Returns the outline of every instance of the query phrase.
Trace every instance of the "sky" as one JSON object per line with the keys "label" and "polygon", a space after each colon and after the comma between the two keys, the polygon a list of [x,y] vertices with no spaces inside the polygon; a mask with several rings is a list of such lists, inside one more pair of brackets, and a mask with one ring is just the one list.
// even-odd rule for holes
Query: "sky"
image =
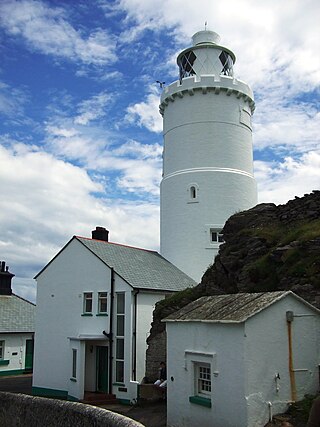
{"label": "sky", "polygon": [[260,203],[272,202],[280,205],[320,187],[319,99],[320,65],[320,2],[316,0],[264,0],[200,0],[193,2],[178,0],[0,0],[0,260],[4,260],[16,276],[13,280],[13,292],[35,302],[36,292],[35,274],[75,235],[91,237],[91,231],[97,226],[103,226],[110,230],[110,241],[151,249],[159,250],[159,186],[162,170],[162,119],[158,111],[161,89],[156,81],[165,81],[167,85],[178,79],[177,54],[191,45],[191,36],[205,27],[221,35],[221,43],[236,54],[235,76],[249,84],[254,91],[256,108],[253,118],[254,166]]}

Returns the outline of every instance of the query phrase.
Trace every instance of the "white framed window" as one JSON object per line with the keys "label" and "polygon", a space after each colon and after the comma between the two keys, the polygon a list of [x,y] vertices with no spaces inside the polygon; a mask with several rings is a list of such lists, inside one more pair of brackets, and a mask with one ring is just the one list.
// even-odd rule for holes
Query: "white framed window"
{"label": "white framed window", "polygon": [[210,228],[210,243],[222,243],[224,242],[223,235],[221,232],[221,230],[213,228]]}
{"label": "white framed window", "polygon": [[72,378],[75,379],[76,379],[77,375],[77,349],[72,349]]}
{"label": "white framed window", "polygon": [[195,363],[195,395],[206,397],[210,397],[211,393],[211,369],[210,364]]}
{"label": "white framed window", "polygon": [[107,313],[107,292],[99,292],[98,295],[98,312],[99,314],[103,314]]}
{"label": "white framed window", "polygon": [[117,293],[116,296],[116,366],[115,379],[117,383],[124,383],[124,364],[125,328],[125,293]]}
{"label": "white framed window", "polygon": [[3,360],[4,359],[5,349],[5,342],[4,340],[0,340],[0,360]]}
{"label": "white framed window", "polygon": [[93,295],[92,292],[85,292],[83,296],[83,313],[86,314],[92,314],[93,299]]}

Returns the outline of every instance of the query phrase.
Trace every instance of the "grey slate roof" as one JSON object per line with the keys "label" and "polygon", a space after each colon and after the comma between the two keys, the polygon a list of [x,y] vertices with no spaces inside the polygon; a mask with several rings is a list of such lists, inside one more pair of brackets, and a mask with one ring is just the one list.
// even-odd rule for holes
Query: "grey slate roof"
{"label": "grey slate roof", "polygon": [[115,272],[128,282],[134,288],[154,290],[180,291],[186,288],[195,286],[196,282],[164,258],[158,252],[127,246],[103,241],[80,237],[74,237],[79,241],[110,267],[114,268]]}
{"label": "grey slate roof", "polygon": [[320,315],[320,311],[290,291],[280,291],[276,292],[256,293],[242,293],[213,296],[205,296],[200,298],[167,317],[164,321],[196,321],[218,323],[241,323],[263,310],[272,304],[290,294],[318,312]]}
{"label": "grey slate roof", "polygon": [[0,295],[0,333],[4,332],[8,333],[9,332],[15,333],[20,332],[34,332],[35,328],[34,324],[35,312],[35,305],[32,303],[14,294],[9,296]]}

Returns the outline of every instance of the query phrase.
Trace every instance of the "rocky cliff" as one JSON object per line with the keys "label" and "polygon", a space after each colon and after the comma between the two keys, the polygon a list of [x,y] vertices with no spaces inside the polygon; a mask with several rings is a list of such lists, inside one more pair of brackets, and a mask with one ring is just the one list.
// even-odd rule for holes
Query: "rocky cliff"
{"label": "rocky cliff", "polygon": [[229,218],[223,230],[224,241],[214,262],[205,273],[200,284],[194,288],[185,290],[159,302],[156,306],[150,335],[148,339],[149,347],[147,351],[147,376],[153,377],[156,368],[160,358],[165,360],[165,325],[161,320],[190,302],[204,295],[244,292],[255,292],[279,290],[291,290],[320,309],[320,191],[313,191],[312,193],[290,201],[286,205],[261,204],[247,211],[238,213]]}

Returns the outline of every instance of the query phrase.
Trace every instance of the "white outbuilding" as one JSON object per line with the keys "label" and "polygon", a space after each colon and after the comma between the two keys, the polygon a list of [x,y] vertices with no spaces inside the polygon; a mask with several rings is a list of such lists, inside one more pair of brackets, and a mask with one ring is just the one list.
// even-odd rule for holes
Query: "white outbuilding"
{"label": "white outbuilding", "polygon": [[291,402],[302,399],[306,393],[314,393],[319,389],[320,311],[290,291],[224,295],[202,297],[165,319],[167,331],[168,396],[167,411],[167,427],[192,427],[196,425],[203,427],[263,427],[274,414],[284,412]]}
{"label": "white outbuilding", "polygon": [[37,305],[35,339],[35,358],[33,380],[33,394],[38,395],[59,397],[72,400],[82,400],[86,398],[86,392],[97,394],[114,394],[120,401],[129,403],[137,397],[137,386],[145,374],[145,365],[146,339],[149,333],[155,303],[173,292],[194,286],[195,282],[156,252],[114,243],[108,241],[108,231],[102,227],[98,227],[92,233],[92,238],[74,236],[50,262],[37,274]]}

